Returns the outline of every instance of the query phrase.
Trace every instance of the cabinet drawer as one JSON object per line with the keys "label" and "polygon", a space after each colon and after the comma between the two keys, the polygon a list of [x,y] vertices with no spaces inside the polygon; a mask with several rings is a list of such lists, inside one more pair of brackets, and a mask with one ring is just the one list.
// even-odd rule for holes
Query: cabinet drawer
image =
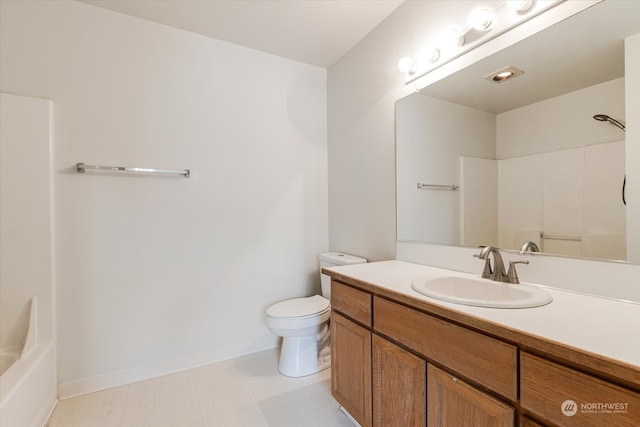
{"label": "cabinet drawer", "polygon": [[517,348],[511,345],[451,323],[375,296],[374,301],[374,329],[436,362],[467,378],[480,384],[513,401],[517,401]]}
{"label": "cabinet drawer", "polygon": [[521,406],[544,419],[565,426],[640,426],[640,394],[612,384],[608,382],[526,353],[521,354]]}
{"label": "cabinet drawer", "polygon": [[338,311],[367,326],[371,327],[371,312],[372,298],[371,294],[359,290],[343,284],[332,279],[331,286],[331,303],[332,309]]}

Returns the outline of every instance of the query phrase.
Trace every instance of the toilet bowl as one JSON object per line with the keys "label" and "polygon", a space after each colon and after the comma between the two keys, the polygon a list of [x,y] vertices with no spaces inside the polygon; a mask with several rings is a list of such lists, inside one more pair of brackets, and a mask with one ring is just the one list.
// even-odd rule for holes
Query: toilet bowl
{"label": "toilet bowl", "polygon": [[321,354],[323,348],[318,348],[320,343],[324,342],[327,347],[329,334],[328,322],[330,315],[330,305],[329,300],[319,295],[310,297],[292,299],[275,304],[267,309],[267,325],[273,333],[283,338],[278,369],[283,375],[293,377],[305,376],[327,368],[330,362],[330,354],[326,351]]}
{"label": "toilet bowl", "polygon": [[[283,338],[278,369],[281,374],[291,377],[300,377],[310,375],[330,367],[330,332],[329,328],[330,308],[330,277],[321,273],[322,295],[291,299],[279,302],[269,307],[266,312],[266,325],[275,334]],[[362,258],[335,252],[319,254],[321,268],[334,266],[363,263],[368,261]]]}

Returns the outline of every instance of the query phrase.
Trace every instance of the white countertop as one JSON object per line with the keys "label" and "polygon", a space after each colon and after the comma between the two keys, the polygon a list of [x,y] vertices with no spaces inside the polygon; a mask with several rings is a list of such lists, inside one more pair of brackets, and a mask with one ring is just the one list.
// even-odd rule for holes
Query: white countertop
{"label": "white countertop", "polygon": [[453,310],[546,339],[566,344],[569,346],[635,366],[640,367],[640,304],[581,294],[554,288],[545,287],[552,295],[554,301],[541,307],[518,309],[506,309],[469,306],[447,302],[424,296],[411,288],[412,280],[421,276],[436,274],[448,275],[460,273],[449,270],[405,262],[392,260],[386,261],[327,268],[327,270],[418,299]]}

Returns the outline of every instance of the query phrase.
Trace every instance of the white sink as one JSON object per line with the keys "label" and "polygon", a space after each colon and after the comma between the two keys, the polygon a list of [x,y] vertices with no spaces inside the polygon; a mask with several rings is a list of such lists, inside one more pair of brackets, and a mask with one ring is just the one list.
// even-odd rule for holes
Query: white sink
{"label": "white sink", "polygon": [[445,276],[437,277],[432,276],[417,278],[412,281],[412,288],[419,293],[426,296],[449,302],[466,305],[496,308],[526,308],[542,306],[551,302],[553,298],[545,289],[535,286],[524,284],[511,284],[473,277],[457,276]]}

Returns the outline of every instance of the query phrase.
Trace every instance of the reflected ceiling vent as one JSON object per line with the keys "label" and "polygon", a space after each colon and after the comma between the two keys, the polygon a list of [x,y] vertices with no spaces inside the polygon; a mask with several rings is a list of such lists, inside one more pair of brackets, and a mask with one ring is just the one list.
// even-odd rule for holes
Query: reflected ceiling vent
{"label": "reflected ceiling vent", "polygon": [[513,66],[509,66],[488,74],[484,78],[489,81],[496,83],[500,83],[524,74],[525,72]]}

